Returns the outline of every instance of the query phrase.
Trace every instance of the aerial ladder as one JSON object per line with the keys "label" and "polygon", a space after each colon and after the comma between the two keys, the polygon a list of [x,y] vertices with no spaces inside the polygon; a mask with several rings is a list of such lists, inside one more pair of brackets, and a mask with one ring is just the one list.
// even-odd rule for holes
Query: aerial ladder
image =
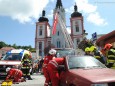
{"label": "aerial ladder", "polygon": [[66,26],[60,15],[58,13],[58,21],[61,27],[62,32],[64,35],[65,40],[66,44],[66,48],[73,48],[74,50],[74,45],[73,41],[67,31]]}

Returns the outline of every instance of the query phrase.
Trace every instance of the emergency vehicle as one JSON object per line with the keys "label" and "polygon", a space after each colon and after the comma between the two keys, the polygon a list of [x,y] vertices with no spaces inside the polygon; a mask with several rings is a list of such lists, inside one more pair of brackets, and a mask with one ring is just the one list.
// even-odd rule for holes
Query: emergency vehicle
{"label": "emergency vehicle", "polygon": [[[6,77],[7,73],[6,72],[6,68],[8,67],[12,68],[16,68],[21,69],[21,61],[23,58],[24,54],[28,54],[31,55],[31,53],[30,51],[22,49],[13,49],[11,50],[7,52],[6,51],[6,55],[4,55],[2,59],[0,61],[0,77]],[[31,56],[31,57],[32,57],[33,56]]]}

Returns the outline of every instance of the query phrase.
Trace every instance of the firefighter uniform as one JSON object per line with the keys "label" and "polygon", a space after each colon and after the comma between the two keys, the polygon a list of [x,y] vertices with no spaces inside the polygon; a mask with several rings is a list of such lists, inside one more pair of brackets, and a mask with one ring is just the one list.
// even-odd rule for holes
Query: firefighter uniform
{"label": "firefighter uniform", "polygon": [[24,57],[22,61],[21,60],[22,68],[21,69],[23,73],[23,76],[25,79],[28,78],[28,80],[32,80],[32,78],[30,76],[30,68],[32,64],[32,62],[30,58],[29,58],[27,54],[25,55],[24,56]]}
{"label": "firefighter uniform", "polygon": [[51,82],[48,71],[47,70],[47,66],[50,60],[51,60],[55,57],[53,56],[49,55],[51,56],[46,56],[44,57],[43,70],[44,75],[46,79],[45,82],[44,86],[49,86],[47,85]]}
{"label": "firefighter uniform", "polygon": [[48,55],[44,57],[43,70],[44,76],[46,80],[45,79],[45,83],[44,86],[48,86],[50,83],[51,82],[49,74],[47,68],[47,66],[50,60],[54,59],[56,54],[56,50],[52,49],[50,50]]}
{"label": "firefighter uniform", "polygon": [[115,50],[114,49],[110,49],[107,54],[108,61],[107,61],[108,63],[108,67],[111,68],[115,68]]}
{"label": "firefighter uniform", "polygon": [[52,86],[59,86],[59,72],[58,71],[59,65],[63,65],[64,63],[64,58],[56,58],[52,60],[48,63],[48,69],[47,67],[51,80]]}
{"label": "firefighter uniform", "polygon": [[90,49],[93,54],[94,57],[98,60],[104,64],[106,63],[106,60],[105,60],[103,55],[102,54],[95,46],[91,46]]}
{"label": "firefighter uniform", "polygon": [[22,82],[21,78],[23,74],[21,70],[12,68],[7,71],[7,75],[6,80],[14,79],[13,80],[13,82]]}
{"label": "firefighter uniform", "polygon": [[94,57],[104,64],[106,64],[105,59],[104,61],[104,57],[100,51],[96,50],[95,52],[94,50]]}

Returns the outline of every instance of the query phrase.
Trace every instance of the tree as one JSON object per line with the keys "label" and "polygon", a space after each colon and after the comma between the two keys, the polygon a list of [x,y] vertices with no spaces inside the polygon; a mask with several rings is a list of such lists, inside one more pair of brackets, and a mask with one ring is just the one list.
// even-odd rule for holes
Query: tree
{"label": "tree", "polygon": [[0,48],[5,47],[8,45],[6,44],[5,43],[1,41],[0,44]]}

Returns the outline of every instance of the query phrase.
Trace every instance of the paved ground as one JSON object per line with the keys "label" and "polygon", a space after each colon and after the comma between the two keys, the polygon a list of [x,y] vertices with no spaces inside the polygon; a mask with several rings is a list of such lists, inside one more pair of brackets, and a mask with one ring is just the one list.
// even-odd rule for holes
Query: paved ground
{"label": "paved ground", "polygon": [[31,76],[33,80],[27,80],[26,82],[22,82],[18,84],[14,84],[11,86],[43,86],[44,84],[44,80],[45,80],[43,75],[42,75],[38,73],[37,73],[35,74],[34,74]]}

